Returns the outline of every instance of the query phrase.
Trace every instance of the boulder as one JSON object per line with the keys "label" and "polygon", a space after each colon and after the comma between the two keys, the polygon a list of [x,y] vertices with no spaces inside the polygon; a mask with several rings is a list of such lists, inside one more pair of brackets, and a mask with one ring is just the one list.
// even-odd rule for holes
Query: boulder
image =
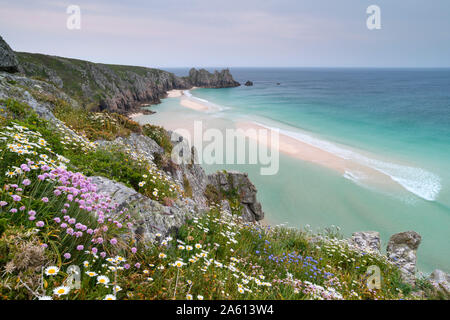
{"label": "boulder", "polygon": [[245,83],[245,86],[253,86],[253,82],[249,80]]}
{"label": "boulder", "polygon": [[387,246],[387,258],[400,269],[404,281],[414,286],[415,282],[416,263],[417,261],[416,253],[421,241],[421,236],[417,232],[411,231],[406,232],[398,233],[391,236]]}
{"label": "boulder", "polygon": [[364,232],[357,232],[353,233],[350,242],[352,245],[366,252],[373,252],[380,253],[381,243],[380,236],[379,232],[373,231],[368,231]]}
{"label": "boulder", "polygon": [[130,214],[134,217],[137,222],[133,227],[134,238],[138,241],[154,241],[156,238],[156,232],[166,236],[170,231],[178,229],[184,223],[187,218],[192,216],[194,211],[194,207],[191,201],[178,199],[173,204],[173,206],[165,206],[141,194],[119,182],[113,181],[104,177],[95,176],[91,178],[92,183],[96,184],[98,193],[103,193],[109,195],[112,199],[112,201],[119,204],[117,210],[128,208]]}
{"label": "boulder", "polygon": [[11,73],[18,72],[19,70],[18,66],[19,66],[17,58],[14,52],[10,47],[3,39],[0,35],[0,71],[5,71]]}
{"label": "boulder", "polygon": [[242,208],[242,217],[247,221],[253,222],[264,219],[264,213],[261,206],[256,197],[257,189],[249,179],[248,174],[234,171],[224,172],[226,171],[220,171],[208,176],[208,184],[217,190],[220,194],[237,194]]}
{"label": "boulder", "polygon": [[450,274],[446,273],[442,270],[436,269],[430,274],[429,279],[432,284],[439,290],[443,288],[447,291],[450,291]]}

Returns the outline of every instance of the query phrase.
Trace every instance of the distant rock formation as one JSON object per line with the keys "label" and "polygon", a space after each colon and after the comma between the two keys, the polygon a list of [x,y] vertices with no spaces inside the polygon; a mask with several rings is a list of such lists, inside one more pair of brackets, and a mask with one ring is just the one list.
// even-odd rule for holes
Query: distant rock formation
{"label": "distant rock formation", "polygon": [[249,179],[248,174],[234,171],[223,172],[223,171],[219,171],[208,176],[208,183],[220,192],[231,193],[237,193],[242,207],[242,217],[247,221],[256,221],[264,219],[264,213],[261,206],[256,197],[257,189]]}
{"label": "distant rock formation", "polygon": [[221,71],[220,72],[216,70],[212,74],[205,69],[198,70],[194,68],[189,70],[189,75],[186,80],[193,86],[197,87],[212,88],[220,88],[235,87],[240,86],[240,83],[234,80],[228,68]]}
{"label": "distant rock formation", "polygon": [[12,73],[17,72],[19,71],[18,66],[18,62],[16,56],[14,52],[10,47],[3,39],[0,35],[0,71],[4,71]]}
{"label": "distant rock formation", "polygon": [[245,86],[253,86],[253,82],[249,80],[245,83]]}
{"label": "distant rock formation", "polygon": [[386,249],[388,259],[398,267],[402,273],[402,277],[404,281],[412,285],[416,284],[415,283],[415,279],[416,265],[417,260],[416,253],[419,246],[421,242],[421,236],[417,232],[411,231],[406,232],[398,233],[391,236]]}

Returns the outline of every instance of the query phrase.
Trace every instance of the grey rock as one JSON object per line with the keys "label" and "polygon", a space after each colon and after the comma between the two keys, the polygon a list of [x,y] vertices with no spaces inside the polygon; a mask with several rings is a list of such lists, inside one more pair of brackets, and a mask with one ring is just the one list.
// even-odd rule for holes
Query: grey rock
{"label": "grey rock", "polygon": [[249,80],[245,83],[245,86],[253,86],[253,82]]}
{"label": "grey rock", "polygon": [[443,287],[446,291],[450,291],[450,274],[438,269],[436,269],[430,274],[429,279],[432,284],[438,289],[442,289]]}
{"label": "grey rock", "polygon": [[0,71],[10,72],[11,73],[18,72],[19,70],[18,66],[19,64],[16,56],[14,52],[11,48],[4,40],[0,35]]}
{"label": "grey rock", "polygon": [[156,143],[153,139],[144,135],[137,133],[133,132],[127,137],[119,137],[112,141],[108,141],[102,140],[96,141],[99,146],[105,147],[114,145],[118,146],[122,146],[131,150],[139,154],[139,156],[146,158],[149,162],[153,162],[155,154],[163,154],[164,152],[163,148]]}
{"label": "grey rock", "polygon": [[391,236],[387,246],[387,258],[400,269],[404,281],[412,285],[416,284],[415,283],[415,277],[417,257],[416,254],[418,248],[421,242],[421,236],[417,232],[411,231],[406,232],[398,233]]}
{"label": "grey rock", "polygon": [[264,218],[264,213],[261,206],[256,197],[257,189],[249,179],[248,174],[234,171],[225,172],[221,171],[208,175],[208,183],[220,192],[227,192],[234,191],[239,194],[240,203],[242,207],[242,217],[247,221],[252,221],[250,222],[261,220]]}
{"label": "grey rock", "polygon": [[109,195],[113,201],[119,204],[117,211],[128,207],[128,211],[137,222],[133,228],[134,237],[139,241],[148,242],[153,242],[156,238],[155,234],[159,233],[166,235],[171,231],[179,228],[188,218],[192,216],[194,211],[192,202],[186,201],[176,201],[172,207],[165,206],[141,194],[119,182],[113,181],[104,177],[96,176],[91,178],[93,183],[97,185],[97,192]]}
{"label": "grey rock", "polygon": [[357,232],[353,233],[351,238],[350,241],[351,244],[365,252],[375,252],[379,253],[380,252],[381,244],[380,236],[379,232],[373,231],[368,231],[364,232]]}
{"label": "grey rock", "polygon": [[205,69],[198,70],[193,68],[189,71],[189,75],[187,79],[192,86],[211,88],[216,88],[237,87],[241,84],[234,80],[228,68],[220,71],[215,70],[213,74],[209,72]]}

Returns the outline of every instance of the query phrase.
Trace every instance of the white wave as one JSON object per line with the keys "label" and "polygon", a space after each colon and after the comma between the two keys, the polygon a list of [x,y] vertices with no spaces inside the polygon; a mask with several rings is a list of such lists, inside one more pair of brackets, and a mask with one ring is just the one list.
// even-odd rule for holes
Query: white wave
{"label": "white wave", "polygon": [[[278,129],[280,133],[323,150],[344,159],[357,162],[380,172],[388,176],[410,192],[428,201],[435,201],[441,189],[441,180],[439,176],[421,168],[397,164],[370,158],[354,151],[341,147],[333,143],[313,137],[304,133],[282,129]],[[257,124],[271,130],[276,129],[260,123]],[[348,173],[346,178],[351,179],[356,179]]]}
{"label": "white wave", "polygon": [[192,95],[189,90],[185,90],[184,89],[183,94],[188,97],[192,97]]}

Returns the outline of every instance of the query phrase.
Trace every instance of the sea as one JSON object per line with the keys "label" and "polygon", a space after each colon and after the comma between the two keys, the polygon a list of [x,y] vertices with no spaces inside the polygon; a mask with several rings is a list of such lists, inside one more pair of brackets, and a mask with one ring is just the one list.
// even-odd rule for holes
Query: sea
{"label": "sea", "polygon": [[[160,104],[149,107],[156,114],[140,116],[136,121],[160,125],[173,130],[191,121],[202,120],[206,127],[223,130],[241,122],[254,122],[261,126],[278,130],[281,134],[328,152],[385,176],[391,183],[372,183],[366,173],[350,167],[344,173],[280,152],[278,172],[274,175],[261,175],[260,166],[252,164],[202,164],[207,172],[226,169],[245,171],[255,185],[268,223],[318,231],[337,228],[345,238],[357,231],[380,231],[384,251],[391,234],[412,230],[422,235],[422,242],[418,250],[418,270],[426,274],[437,268],[450,273],[450,69],[278,68],[230,68],[233,77],[243,85],[249,79],[254,85],[217,89],[200,88],[184,92],[184,97],[214,107],[206,112],[182,107],[179,98],[166,98]],[[168,69],[181,77],[188,74],[188,68]]]}

